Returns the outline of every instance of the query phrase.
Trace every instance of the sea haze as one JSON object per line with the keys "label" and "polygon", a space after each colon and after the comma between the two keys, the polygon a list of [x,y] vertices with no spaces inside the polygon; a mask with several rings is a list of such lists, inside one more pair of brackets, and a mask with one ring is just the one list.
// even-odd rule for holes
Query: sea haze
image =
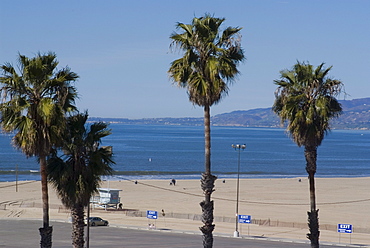
{"label": "sea haze", "polygon": [[[143,125],[132,125],[113,123],[109,125],[113,134],[103,139],[103,145],[113,146],[114,158],[116,162],[114,166],[115,174],[112,180],[127,179],[199,179],[204,167],[204,131],[202,126]],[[299,148],[287,135],[283,129],[234,127],[216,127],[211,127],[212,147],[211,153],[212,157],[211,164],[213,173],[220,178],[229,178],[236,177],[238,166],[238,150],[232,149],[231,144],[246,144],[246,149],[240,152],[240,172],[242,178],[306,177],[303,148]],[[370,176],[370,130],[333,130],[325,138],[322,144],[318,149],[317,177],[355,177]],[[18,167],[18,180],[40,180],[39,167],[35,158],[26,158],[21,152],[14,149],[11,145],[11,135],[1,134],[0,141],[2,146],[0,164],[0,181],[14,181],[16,177],[16,167]]]}

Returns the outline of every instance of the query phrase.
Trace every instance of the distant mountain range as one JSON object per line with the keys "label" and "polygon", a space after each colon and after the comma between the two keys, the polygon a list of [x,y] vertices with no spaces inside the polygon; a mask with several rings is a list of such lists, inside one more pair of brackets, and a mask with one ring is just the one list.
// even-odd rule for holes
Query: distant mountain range
{"label": "distant mountain range", "polygon": [[[259,109],[244,110],[232,111],[234,112],[219,114],[211,117],[211,122],[213,126],[230,126],[253,127],[281,127],[279,118],[272,112],[271,108],[257,108]],[[349,100],[340,100],[339,102],[342,104],[343,112],[341,116],[332,122],[332,129],[370,129],[370,96],[369,98],[365,98]],[[172,125],[203,125],[203,118],[148,118],[138,119],[116,118],[103,118],[91,117],[89,121],[104,121],[113,123],[136,124],[149,124]]]}

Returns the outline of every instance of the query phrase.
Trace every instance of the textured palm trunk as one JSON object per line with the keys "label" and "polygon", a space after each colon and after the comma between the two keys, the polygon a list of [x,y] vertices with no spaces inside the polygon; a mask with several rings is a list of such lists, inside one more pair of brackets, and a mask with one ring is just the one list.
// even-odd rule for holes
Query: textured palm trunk
{"label": "textured palm trunk", "polygon": [[72,222],[72,243],[74,248],[84,248],[84,208],[82,204],[76,204],[75,206],[71,208]]}
{"label": "textured palm trunk", "polygon": [[38,229],[41,237],[40,246],[42,248],[51,248],[52,246],[52,228],[49,224],[49,208],[48,187],[47,175],[46,166],[46,158],[45,156],[41,156],[39,157],[41,180],[42,197],[43,221],[43,227]]}
{"label": "textured palm trunk", "polygon": [[307,238],[311,241],[311,248],[319,248],[319,237],[320,233],[319,229],[318,212],[319,211],[316,207],[315,186],[315,177],[316,169],[317,151],[317,147],[313,146],[306,146],[305,149],[306,166],[306,170],[308,174],[309,181],[310,197],[310,210],[311,211],[307,212],[308,216],[308,224],[310,233],[307,234]]}
{"label": "textured palm trunk", "polygon": [[205,200],[200,203],[202,210],[202,221],[204,225],[200,229],[203,234],[203,248],[213,248],[213,231],[215,227],[213,223],[214,218],[213,213],[214,207],[214,203],[211,199],[211,195],[214,190],[214,184],[216,177],[211,174],[211,149],[210,126],[210,107],[205,105],[204,110],[204,124],[205,132],[204,130],[205,138],[205,171],[202,175],[201,183],[201,187],[205,196]]}

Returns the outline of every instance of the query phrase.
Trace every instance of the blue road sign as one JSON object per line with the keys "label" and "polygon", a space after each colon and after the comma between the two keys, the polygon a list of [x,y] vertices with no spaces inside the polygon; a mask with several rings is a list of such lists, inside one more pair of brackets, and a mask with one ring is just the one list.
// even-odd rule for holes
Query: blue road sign
{"label": "blue road sign", "polygon": [[341,233],[352,233],[352,225],[350,224],[338,224],[338,232]]}
{"label": "blue road sign", "polygon": [[238,222],[241,223],[249,223],[247,224],[251,223],[251,216],[249,215],[238,215]]}
{"label": "blue road sign", "polygon": [[147,218],[150,219],[157,219],[158,217],[157,211],[152,211],[148,210],[147,213]]}

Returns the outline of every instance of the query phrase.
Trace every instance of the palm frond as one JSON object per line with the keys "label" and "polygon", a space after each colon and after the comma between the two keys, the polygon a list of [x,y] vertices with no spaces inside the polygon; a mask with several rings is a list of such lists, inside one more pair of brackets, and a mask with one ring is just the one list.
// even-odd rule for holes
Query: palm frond
{"label": "palm frond", "polygon": [[187,92],[189,96],[189,100],[195,104],[202,106],[211,106],[219,102],[223,96],[227,95],[228,88],[228,84],[232,83],[238,74],[237,65],[244,60],[244,53],[240,45],[240,36],[237,35],[242,28],[236,28],[228,27],[225,31],[220,31],[220,25],[224,22],[225,18],[216,18],[208,14],[203,17],[195,18],[194,17],[191,24],[178,23],[177,27],[183,33],[173,33],[170,37],[172,40],[171,47],[176,46],[184,51],[184,56],[172,62],[168,73],[175,83],[180,87],[187,88]]}
{"label": "palm frond", "polygon": [[101,122],[97,122],[90,125],[86,124],[88,117],[87,111],[83,113],[79,113],[68,118],[68,124],[67,131],[63,139],[64,143],[62,149],[63,153],[60,157],[48,159],[48,167],[50,171],[49,178],[58,191],[60,197],[65,205],[70,208],[76,204],[87,205],[92,194],[96,192],[101,182],[101,176],[105,175],[109,175],[113,172],[112,165],[114,164],[112,147],[99,147],[101,143],[101,139],[111,134],[111,130],[107,129],[108,124]]}
{"label": "palm frond", "polygon": [[275,101],[272,109],[280,118],[283,123],[288,122],[287,129],[295,142],[300,146],[311,146],[316,147],[320,145],[325,135],[330,129],[330,121],[332,117],[337,117],[341,114],[342,108],[336,98],[341,92],[343,83],[338,80],[333,80],[327,77],[329,72],[332,67],[324,68],[324,63],[320,64],[315,70],[311,64],[298,62],[294,65],[292,70],[285,70],[281,71],[281,79],[273,81],[278,87],[275,93]]}
{"label": "palm frond", "polygon": [[67,67],[58,71],[56,69],[58,64],[55,53],[50,52],[45,54],[38,53],[35,57],[29,58],[23,55],[19,54],[18,59],[18,66],[19,72],[12,66],[8,63],[1,67],[4,76],[0,78],[2,99],[0,108],[1,114],[1,124],[6,132],[19,131],[16,135],[14,144],[28,156],[46,156],[50,153],[52,146],[59,144],[61,131],[64,127],[65,118],[68,112],[76,109],[74,102],[77,96],[76,90],[71,84],[79,77]]}

